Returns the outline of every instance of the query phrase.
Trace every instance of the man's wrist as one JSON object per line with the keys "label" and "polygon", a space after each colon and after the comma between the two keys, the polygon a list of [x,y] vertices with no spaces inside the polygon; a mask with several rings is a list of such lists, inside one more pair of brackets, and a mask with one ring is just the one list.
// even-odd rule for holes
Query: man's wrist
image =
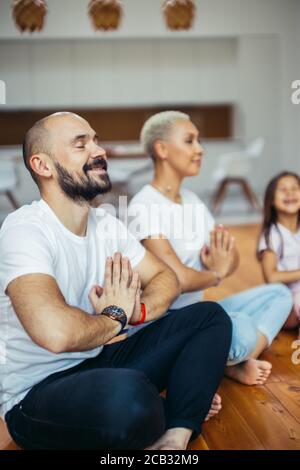
{"label": "man's wrist", "polygon": [[101,313],[96,315],[99,317],[105,318],[105,322],[107,318],[107,324],[113,326],[113,328],[112,332],[116,335],[120,334],[123,330],[123,325],[117,320],[111,317],[104,315],[102,315]]}

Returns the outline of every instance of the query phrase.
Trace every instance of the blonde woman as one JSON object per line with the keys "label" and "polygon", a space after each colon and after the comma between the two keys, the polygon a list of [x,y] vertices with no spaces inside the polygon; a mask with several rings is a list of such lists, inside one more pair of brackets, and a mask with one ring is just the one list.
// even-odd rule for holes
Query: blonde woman
{"label": "blonde woman", "polygon": [[[212,215],[196,194],[182,187],[183,180],[199,173],[203,157],[203,148],[199,140],[199,132],[188,115],[175,111],[166,111],[154,115],[144,124],[141,134],[141,140],[145,151],[153,160],[155,171],[153,180],[139,191],[132,200],[129,208],[130,226],[135,235],[147,249],[161,259],[175,271],[180,282],[182,294],[171,306],[172,314],[177,314],[175,310],[200,301],[204,289],[217,285],[237,269],[239,257],[234,239],[226,228],[216,225]],[[218,302],[230,316],[233,324],[233,336],[226,371],[226,375],[244,384],[251,385],[261,385],[265,383],[271,371],[271,363],[257,359],[264,349],[269,346],[285,322],[292,308],[292,299],[289,291],[283,284],[270,284],[257,287],[224,299]]]}

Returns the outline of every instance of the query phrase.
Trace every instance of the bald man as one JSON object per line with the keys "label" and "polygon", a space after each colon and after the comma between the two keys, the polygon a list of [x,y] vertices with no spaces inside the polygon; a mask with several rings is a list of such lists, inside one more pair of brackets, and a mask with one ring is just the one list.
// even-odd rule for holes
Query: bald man
{"label": "bald man", "polygon": [[[97,196],[110,190],[111,185],[107,170],[107,159],[98,137],[87,121],[72,113],[56,113],[36,123],[26,134],[23,146],[24,162],[40,190],[41,200],[21,208],[7,217],[0,231],[0,343],[3,351],[0,358],[0,413],[5,419],[10,433],[17,443],[25,449],[185,449],[192,435],[197,437],[223,374],[231,338],[231,323],[222,308],[209,301],[182,309],[182,314],[163,316],[179,293],[178,280],[173,272],[144,249],[120,222],[102,209],[91,209],[91,201]],[[168,391],[166,401],[159,395],[166,387]]]}

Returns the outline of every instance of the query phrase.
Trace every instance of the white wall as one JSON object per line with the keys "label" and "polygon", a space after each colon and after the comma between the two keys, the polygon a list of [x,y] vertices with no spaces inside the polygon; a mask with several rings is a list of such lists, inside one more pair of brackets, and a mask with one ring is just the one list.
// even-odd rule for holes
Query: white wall
{"label": "white wall", "polygon": [[281,92],[278,71],[280,67],[280,44],[278,35],[244,35],[239,42],[239,58],[236,83],[238,87],[239,124],[241,128],[241,133],[247,143],[257,136],[263,136],[265,140],[265,146],[263,157],[257,160],[253,166],[251,177],[254,186],[260,190],[266,186],[271,174],[277,172],[281,167],[282,145],[282,138],[280,130],[282,125],[282,117],[280,105],[280,98]]}
{"label": "white wall", "polygon": [[282,169],[288,168],[295,171],[300,172],[300,105],[294,105],[291,101],[291,83],[295,80],[300,78],[300,0],[295,0],[294,14],[290,16],[289,24],[281,38],[280,58],[281,62],[281,66],[279,69],[280,78],[281,106],[282,124],[280,130],[280,134],[282,137],[282,150],[281,165]]}
{"label": "white wall", "polygon": [[[267,140],[265,156],[258,164],[260,178],[254,178],[254,185],[260,191],[268,178],[268,162],[271,157],[275,171],[281,167],[281,149],[279,100],[280,88],[277,73],[279,66],[279,41],[276,35],[245,35],[237,39],[158,39],[151,41],[147,39],[100,42],[89,40],[83,42],[67,40],[19,43],[15,41],[0,42],[1,76],[7,83],[7,108],[32,107],[108,106],[156,104],[233,103],[236,108],[235,137],[246,143],[258,135],[263,135]],[[218,154],[208,154],[201,176],[201,188],[206,191],[211,185],[211,173],[217,162]],[[219,153],[226,151],[227,147],[218,145]],[[253,176],[258,175],[256,166]]]}
{"label": "white wall", "polygon": [[152,41],[148,39],[115,41],[109,40],[103,42],[94,40],[78,41],[67,40],[34,42],[0,41],[0,76],[7,84],[7,108],[23,107],[72,106],[111,106],[165,103],[211,103],[232,102],[237,100],[236,84],[237,54],[237,40],[227,39],[209,39],[165,40],[159,39]]}
{"label": "white wall", "polygon": [[[295,142],[295,148],[294,152],[291,152],[289,160],[290,160],[290,165],[293,166],[296,171],[300,172],[300,104],[296,105],[293,105],[292,110],[289,102],[288,110],[287,108],[286,113],[290,118],[289,122],[291,123],[292,131],[291,131],[293,142]],[[300,20],[300,0],[297,3],[297,7],[296,14],[294,20],[294,25],[293,30],[294,34],[292,36],[292,53],[290,57],[290,61],[293,65],[292,66],[292,81],[296,80],[300,80],[300,26],[299,28]],[[297,162],[295,165],[295,161]]]}
{"label": "white wall", "polygon": [[[81,106],[100,106],[177,103],[234,102],[237,110],[235,128],[236,136],[246,142],[260,134],[266,138],[266,152],[252,174],[254,185],[260,191],[271,175],[284,168],[300,171],[300,107],[291,104],[291,82],[299,77],[300,65],[300,0],[197,0],[198,15],[193,31],[173,34],[165,29],[160,10],[162,0],[124,0],[125,18],[119,31],[111,33],[93,33],[86,12],[87,0],[48,0],[49,12],[45,29],[42,33],[31,35],[18,33],[10,17],[10,0],[0,0],[0,78],[7,82],[8,107]],[[205,190],[211,187],[211,173],[217,162],[218,154],[228,150],[228,144],[210,145],[200,177],[193,185]]]}

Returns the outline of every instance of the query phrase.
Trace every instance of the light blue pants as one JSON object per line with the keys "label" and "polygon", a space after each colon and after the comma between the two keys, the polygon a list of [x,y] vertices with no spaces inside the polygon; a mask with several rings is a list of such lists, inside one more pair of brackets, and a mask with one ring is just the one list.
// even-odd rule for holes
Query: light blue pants
{"label": "light blue pants", "polygon": [[245,361],[256,346],[259,332],[265,336],[269,346],[283,326],[292,308],[293,302],[292,296],[290,290],[282,284],[267,284],[247,290],[235,295],[226,298],[218,302],[230,316],[233,326],[232,341],[227,365],[233,365]]}

